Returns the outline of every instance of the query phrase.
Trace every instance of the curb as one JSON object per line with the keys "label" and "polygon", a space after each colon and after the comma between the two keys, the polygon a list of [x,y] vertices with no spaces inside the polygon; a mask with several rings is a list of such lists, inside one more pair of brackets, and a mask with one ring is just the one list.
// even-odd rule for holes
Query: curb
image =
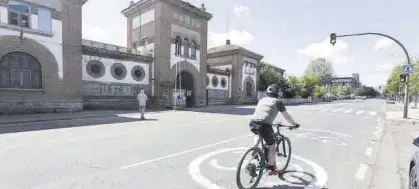
{"label": "curb", "polygon": [[[95,115],[77,116],[72,116],[57,118],[49,118],[26,120],[21,121],[19,120],[4,121],[0,121],[0,127],[5,127],[8,125],[16,124],[29,123],[37,123],[53,121],[62,121],[80,119],[86,119],[97,118],[101,118],[118,115],[119,114],[128,114],[137,113],[135,112],[128,112],[124,113],[117,113],[111,114]],[[152,114],[156,113],[155,111],[151,111],[149,112],[145,112],[148,114]]]}
{"label": "curb", "polygon": [[34,120],[16,121],[10,121],[0,122],[0,126],[5,125],[15,124],[30,123],[48,122],[49,121],[61,121],[66,120],[81,119],[96,118],[107,117],[110,115],[102,115],[98,116],[92,116],[74,117],[57,118],[53,119],[38,119]]}

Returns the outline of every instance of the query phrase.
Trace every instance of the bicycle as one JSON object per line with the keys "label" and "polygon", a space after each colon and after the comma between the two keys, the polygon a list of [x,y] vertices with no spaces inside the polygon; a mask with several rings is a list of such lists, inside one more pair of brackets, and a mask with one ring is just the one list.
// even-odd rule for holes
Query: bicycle
{"label": "bicycle", "polygon": [[[242,157],[238,165],[236,176],[236,183],[239,189],[252,189],[256,188],[260,181],[264,171],[268,171],[268,149],[266,144],[263,140],[261,135],[259,132],[258,137],[258,142],[252,147],[247,150]],[[296,127],[283,125],[280,123],[278,124],[272,124],[272,128],[276,126],[277,130],[274,134],[275,142],[275,149],[277,153],[277,157],[282,157],[286,158],[286,163],[284,167],[279,171],[280,174],[284,172],[287,168],[289,164],[291,157],[291,143],[289,138],[280,133],[279,127],[288,127],[291,131]],[[250,152],[253,157],[246,166],[245,168],[248,173],[251,177],[250,184],[256,178],[255,182],[251,187],[247,188],[243,187],[242,183],[240,181],[240,170],[245,158]],[[258,165],[251,163],[253,159],[258,159]],[[279,148],[282,143],[282,152],[279,151]],[[287,154],[286,147],[286,142],[288,145],[288,152]],[[259,146],[260,142],[262,147],[261,149]]]}

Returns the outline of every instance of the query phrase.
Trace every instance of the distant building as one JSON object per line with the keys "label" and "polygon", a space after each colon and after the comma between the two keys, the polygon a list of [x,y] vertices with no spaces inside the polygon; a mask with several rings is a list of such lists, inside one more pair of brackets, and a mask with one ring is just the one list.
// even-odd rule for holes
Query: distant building
{"label": "distant building", "polygon": [[345,86],[351,88],[355,88],[360,87],[359,73],[355,73],[351,76],[347,77],[334,77],[330,78],[329,82],[327,83],[334,85],[338,85]]}

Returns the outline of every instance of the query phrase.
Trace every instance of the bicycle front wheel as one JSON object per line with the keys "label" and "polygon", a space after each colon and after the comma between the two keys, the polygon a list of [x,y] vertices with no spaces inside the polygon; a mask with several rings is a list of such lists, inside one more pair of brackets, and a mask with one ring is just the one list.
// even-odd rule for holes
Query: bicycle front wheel
{"label": "bicycle front wheel", "polygon": [[279,172],[280,173],[284,173],[289,165],[291,158],[291,153],[292,151],[290,139],[287,137],[283,137],[277,144],[276,148],[277,156],[276,161],[277,169]]}
{"label": "bicycle front wheel", "polygon": [[[261,149],[255,146],[247,150],[244,154],[239,163],[237,168],[236,179],[236,183],[239,189],[255,189],[259,183],[261,179],[265,165],[265,161],[266,161],[263,153]],[[246,176],[250,177],[248,178],[250,186],[246,187],[244,186],[248,183],[242,183],[242,177]],[[250,160],[246,160],[246,158],[249,154],[251,158]],[[245,174],[242,174],[241,170],[245,172]]]}

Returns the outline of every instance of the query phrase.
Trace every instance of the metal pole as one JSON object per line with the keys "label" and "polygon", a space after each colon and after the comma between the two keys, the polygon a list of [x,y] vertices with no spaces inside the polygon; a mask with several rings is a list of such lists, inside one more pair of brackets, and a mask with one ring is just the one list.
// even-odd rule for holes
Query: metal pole
{"label": "metal pole", "polygon": [[[400,46],[404,52],[406,56],[407,60],[407,64],[410,65],[410,58],[408,52],[402,43],[396,39],[388,35],[380,33],[372,33],[368,32],[370,33],[361,33],[353,34],[341,35],[337,35],[336,38],[341,37],[361,36],[366,35],[375,35],[382,36],[388,38],[392,40]],[[403,114],[403,118],[407,118],[408,114],[408,103],[409,97],[408,99],[409,87],[409,75],[406,76],[405,96],[404,109]]]}

